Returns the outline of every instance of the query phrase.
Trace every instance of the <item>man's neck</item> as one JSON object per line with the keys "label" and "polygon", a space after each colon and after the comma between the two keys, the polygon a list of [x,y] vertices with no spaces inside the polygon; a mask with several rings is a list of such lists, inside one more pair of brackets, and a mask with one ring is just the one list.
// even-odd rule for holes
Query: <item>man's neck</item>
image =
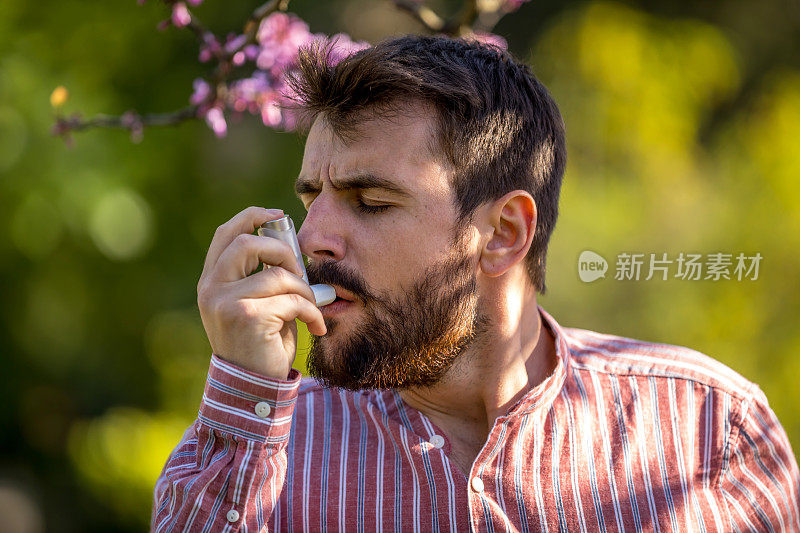
{"label": "man's neck", "polygon": [[535,296],[531,297],[512,297],[495,300],[490,309],[483,309],[493,319],[486,336],[460,355],[440,382],[430,387],[415,387],[400,391],[400,395],[407,404],[423,413],[445,432],[454,449],[460,446],[462,455],[477,455],[497,417],[502,416],[530,390],[551,375],[556,365],[555,341],[547,326],[542,323]]}

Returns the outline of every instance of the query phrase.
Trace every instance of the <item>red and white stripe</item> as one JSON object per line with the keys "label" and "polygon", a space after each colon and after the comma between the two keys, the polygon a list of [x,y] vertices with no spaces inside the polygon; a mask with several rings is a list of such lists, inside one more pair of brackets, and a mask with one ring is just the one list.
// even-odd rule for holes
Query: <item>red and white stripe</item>
{"label": "red and white stripe", "polygon": [[[541,316],[556,338],[558,365],[553,375],[533,389],[504,416],[497,418],[467,477],[449,460],[450,442],[431,420],[406,404],[394,390],[349,392],[327,389],[294,371],[285,381],[261,377],[213,355],[199,415],[170,456],[156,484],[151,525],[153,531],[366,531],[585,531],[706,531],[800,531],[800,474],[787,437],[760,389],[717,361],[691,349],[562,327],[540,307]],[[255,414],[254,406],[265,401],[273,408],[265,419]],[[445,438],[440,449],[430,442],[436,434]],[[477,493],[471,480],[479,476],[484,489]]]}

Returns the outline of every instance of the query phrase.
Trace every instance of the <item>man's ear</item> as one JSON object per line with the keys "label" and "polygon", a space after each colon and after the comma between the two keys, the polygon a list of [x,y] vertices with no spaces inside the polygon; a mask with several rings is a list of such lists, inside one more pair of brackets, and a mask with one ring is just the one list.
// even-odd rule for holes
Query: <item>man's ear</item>
{"label": "man's ear", "polygon": [[489,204],[487,213],[490,235],[482,249],[479,263],[482,271],[488,276],[495,277],[502,275],[514,266],[524,260],[532,243],[535,232],[537,217],[536,205],[534,199],[528,192],[521,190],[516,190]]}

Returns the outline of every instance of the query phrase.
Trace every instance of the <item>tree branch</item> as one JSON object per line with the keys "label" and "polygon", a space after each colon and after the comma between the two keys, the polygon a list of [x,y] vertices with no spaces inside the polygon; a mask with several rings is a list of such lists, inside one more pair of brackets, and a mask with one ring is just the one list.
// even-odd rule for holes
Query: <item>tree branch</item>
{"label": "tree branch", "polygon": [[194,14],[190,12],[191,20],[187,27],[194,32],[200,42],[202,42],[204,35],[209,32],[205,27],[197,18]]}
{"label": "tree branch", "polygon": [[[103,128],[118,128],[130,130],[133,140],[140,140],[145,126],[169,126],[197,118],[198,109],[204,104],[190,106],[170,113],[140,115],[134,111],[129,111],[119,116],[100,114],[85,120],[78,113],[68,117],[58,116],[52,128],[53,135],[61,136],[68,140],[71,131],[81,131],[96,127]],[[225,89],[225,85],[233,66],[231,61],[234,54],[248,45],[256,42],[258,28],[263,20],[275,11],[284,11],[288,8],[289,0],[269,0],[254,10],[244,25],[243,33],[247,39],[234,50],[222,50],[212,77],[210,101],[217,99],[220,88]],[[187,26],[199,39],[202,44],[206,36],[212,35],[195,15],[190,12],[191,21]],[[167,0],[166,4],[171,6],[174,2]]]}
{"label": "tree branch", "polygon": [[[289,0],[268,0],[254,10],[244,25],[243,31],[244,38],[235,49],[227,50],[223,44],[222,49],[217,55],[217,64],[211,77],[211,93],[205,102],[168,113],[141,115],[133,110],[118,116],[100,114],[85,120],[78,113],[69,117],[57,116],[52,130],[53,134],[68,138],[70,131],[80,131],[95,127],[128,129],[135,141],[141,138],[144,127],[151,126],[167,126],[198,118],[198,109],[217,99],[227,88],[228,78],[234,66],[232,62],[232,57],[246,46],[257,42],[257,33],[262,21],[274,12],[288,10]],[[445,19],[418,0],[392,0],[396,7],[408,13],[422,24],[428,31],[454,36],[470,35],[477,22],[480,30],[489,31],[503,15],[502,0],[465,0],[463,6],[458,15]],[[187,26],[203,44],[209,35],[215,38],[195,15],[190,13],[191,19]],[[167,5],[173,5],[176,0],[164,0]]]}
{"label": "tree branch", "polygon": [[418,0],[392,0],[397,8],[408,13],[425,27],[429,31],[433,33],[440,33],[455,37],[469,35],[476,31],[489,32],[505,14],[502,0],[465,0],[463,5],[458,14],[450,18],[445,19],[437,14],[431,9]]}
{"label": "tree branch", "polygon": [[477,18],[481,12],[478,4],[478,0],[466,0],[462,12],[459,22],[459,27],[460,33],[471,30]]}
{"label": "tree branch", "polygon": [[430,31],[437,33],[446,33],[447,22],[438,15],[431,9],[417,1],[411,0],[393,0],[396,7],[403,11],[407,12]]}
{"label": "tree branch", "polygon": [[53,135],[65,137],[72,131],[80,131],[95,127],[108,128],[119,128],[129,130],[136,141],[141,138],[143,128],[147,126],[166,126],[175,125],[196,118],[199,105],[192,105],[176,111],[168,113],[139,115],[136,111],[128,111],[119,116],[100,114],[85,120],[78,114],[74,114],[68,117],[58,116],[52,130]]}

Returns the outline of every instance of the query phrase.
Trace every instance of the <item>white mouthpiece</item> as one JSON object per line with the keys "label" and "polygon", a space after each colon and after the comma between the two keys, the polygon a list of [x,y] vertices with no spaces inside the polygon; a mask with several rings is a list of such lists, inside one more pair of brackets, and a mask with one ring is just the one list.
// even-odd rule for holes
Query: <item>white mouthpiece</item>
{"label": "white mouthpiece", "polygon": [[324,284],[311,285],[311,288],[314,293],[317,307],[320,307],[332,303],[336,299],[336,295],[334,287]]}

